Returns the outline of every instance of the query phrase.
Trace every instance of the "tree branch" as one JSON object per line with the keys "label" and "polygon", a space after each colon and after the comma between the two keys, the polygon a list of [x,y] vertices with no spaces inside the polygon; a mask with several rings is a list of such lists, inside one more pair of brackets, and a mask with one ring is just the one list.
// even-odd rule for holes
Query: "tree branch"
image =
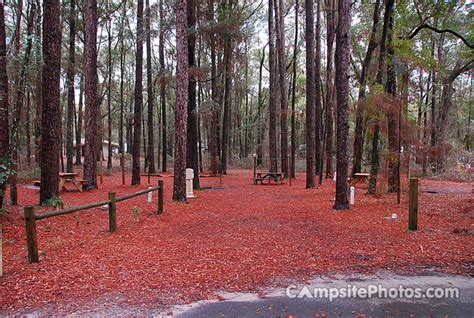
{"label": "tree branch", "polygon": [[408,37],[408,39],[412,39],[423,29],[428,29],[434,32],[439,33],[449,33],[462,40],[465,45],[472,49],[474,49],[474,45],[470,44],[463,36],[456,32],[452,30],[448,29],[438,29],[429,25],[425,24],[422,24],[414,29]]}

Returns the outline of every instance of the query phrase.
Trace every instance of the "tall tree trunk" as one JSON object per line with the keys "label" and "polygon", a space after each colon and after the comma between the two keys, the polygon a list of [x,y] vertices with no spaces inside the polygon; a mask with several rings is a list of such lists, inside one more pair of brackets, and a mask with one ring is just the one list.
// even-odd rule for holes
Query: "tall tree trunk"
{"label": "tall tree trunk", "polygon": [[[26,89],[26,85],[30,63],[32,44],[33,25],[35,14],[35,3],[28,4],[27,33],[27,42],[23,59],[21,63],[22,66],[19,75],[19,79],[16,87],[17,91],[15,102],[15,107],[12,118],[11,131],[11,137],[10,144],[12,159],[12,165],[11,169],[14,171],[18,171],[20,136],[20,121],[22,116],[24,100]],[[17,174],[13,173],[10,177],[10,197],[12,205],[18,205],[17,190]]]}
{"label": "tall tree trunk", "polygon": [[147,159],[148,165],[148,173],[152,174],[156,173],[154,151],[155,153],[154,144],[154,129],[155,131],[154,122],[154,102],[153,87],[152,64],[151,27],[151,8],[149,4],[149,0],[146,0],[146,17],[145,21],[146,43],[147,59],[146,57],[147,69],[147,103],[148,108],[147,117],[148,139]]}
{"label": "tall tree trunk", "polygon": [[97,189],[97,153],[98,125],[97,121],[99,116],[99,105],[97,95],[97,85],[98,81],[97,70],[97,25],[98,21],[97,14],[97,0],[86,0],[86,6],[85,29],[85,93],[85,136],[84,159],[84,177],[85,183],[84,188],[88,190]]}
{"label": "tall tree trunk", "polygon": [[305,0],[305,4],[306,18],[305,17],[306,29],[305,35],[306,41],[306,101],[306,188],[315,188],[315,183],[314,179],[315,177],[315,97],[315,84],[314,49],[314,16],[313,1]]}
{"label": "tall tree trunk", "polygon": [[[221,169],[223,174],[227,173],[228,159],[231,147],[229,149],[231,130],[231,110],[232,94],[231,90],[232,78],[232,59],[233,41],[231,35],[227,33],[224,39],[224,68],[225,72],[224,83],[224,101],[222,131],[221,162]],[[233,10],[234,2],[236,0],[229,0],[227,4],[228,18],[230,21]]]}
{"label": "tall tree trunk", "polygon": [[159,53],[160,75],[160,94],[161,112],[162,144],[162,171],[165,172],[167,171],[167,127],[166,104],[166,91],[165,68],[164,43],[164,21],[163,0],[159,0],[160,27],[159,40]]}
{"label": "tall tree trunk", "polygon": [[360,173],[362,169],[362,163],[364,140],[365,105],[366,103],[365,96],[366,98],[366,88],[368,80],[368,73],[373,54],[378,45],[376,38],[380,13],[380,0],[376,0],[374,7],[372,28],[367,48],[365,57],[362,64],[362,69],[360,74],[358,98],[356,114],[353,150],[354,156],[354,161],[352,171],[352,177],[356,173]]}
{"label": "tall tree trunk", "polygon": [[[35,83],[34,98],[36,106],[35,115],[35,159],[36,163],[40,164],[41,132],[42,105],[42,71],[41,67],[38,67],[35,77]],[[37,12],[35,22],[35,51],[39,53],[42,50],[41,45],[42,32],[41,31],[42,22],[41,21],[42,17],[41,10],[41,4],[40,0],[36,0],[36,10]],[[42,65],[42,54],[35,54],[35,64],[39,66]]]}
{"label": "tall tree trunk", "polygon": [[84,85],[84,76],[82,72],[80,78],[79,98],[79,102],[77,114],[76,137],[76,156],[75,165],[82,165],[82,159],[81,161],[82,151],[82,146],[81,141],[83,125],[83,97],[84,91],[83,93]]}
{"label": "tall tree trunk", "polygon": [[[193,189],[200,189],[199,176],[198,145],[197,109],[196,108],[196,80],[192,75],[189,79],[188,88],[188,101],[187,110],[188,114],[187,121],[187,140],[186,163],[187,167],[193,169],[194,173],[193,184]],[[189,31],[188,34],[188,64],[191,69],[196,68],[196,56],[195,52],[196,44],[196,23],[197,19],[196,14],[196,0],[187,0],[187,19]]]}
{"label": "tall tree trunk", "polygon": [[276,40],[278,56],[280,99],[280,114],[281,112],[280,124],[281,160],[282,168],[285,178],[289,178],[288,169],[289,169],[288,162],[288,137],[287,114],[288,110],[286,82],[286,68],[285,47],[284,24],[284,0],[278,0],[278,6],[275,0],[275,13],[276,35]]}
{"label": "tall tree trunk", "polygon": [[336,183],[336,199],[333,209],[338,210],[349,209],[349,204],[347,196],[348,185],[347,181],[348,165],[348,157],[347,153],[349,128],[349,107],[348,103],[349,95],[349,71],[351,48],[351,36],[350,32],[351,22],[351,4],[350,0],[339,0],[338,10],[339,14],[336,41],[336,81],[337,109],[336,137],[337,139],[336,147],[337,151],[336,154],[337,158],[336,163],[337,176]]}
{"label": "tall tree trunk", "polygon": [[427,175],[428,158],[428,154],[427,150],[429,141],[428,134],[428,114],[430,91],[432,91],[431,84],[432,72],[430,71],[426,87],[426,95],[424,104],[423,119],[423,135],[422,156],[423,154],[422,162],[422,166],[423,176]]}
{"label": "tall tree trunk", "polygon": [[274,32],[273,11],[274,1],[278,0],[269,0],[268,28],[269,32],[269,75],[270,79],[269,86],[269,132],[269,148],[270,164],[269,171],[274,172],[278,172],[277,159],[277,147],[276,124],[276,97],[274,93],[276,88],[276,58],[274,42]]}
{"label": "tall tree trunk", "polygon": [[[374,131],[372,144],[371,167],[368,191],[369,194],[375,194],[377,185],[378,172],[380,164],[379,146],[381,134],[381,113],[380,109],[377,109],[376,117],[374,125]],[[393,5],[393,0],[388,0],[385,5],[384,20],[382,35],[380,42],[380,48],[378,66],[378,71],[376,77],[376,82],[380,85],[384,85],[385,80],[384,71],[386,65],[387,43],[387,39],[389,30],[389,26]]]}
{"label": "tall tree trunk", "polygon": [[328,0],[327,17],[327,55],[326,78],[326,134],[325,148],[326,158],[326,178],[332,178],[333,138],[333,116],[335,101],[333,71],[333,45],[335,33],[335,11],[336,9],[335,0]]}
{"label": "tall tree trunk", "polygon": [[9,166],[9,140],[8,109],[9,105],[8,98],[8,81],[6,57],[7,53],[6,44],[5,19],[4,12],[4,2],[0,0],[0,175],[5,176],[5,177],[0,178],[0,277],[3,277],[3,253],[2,249],[3,245],[3,202],[6,186],[6,176],[8,173],[5,168]]}
{"label": "tall tree trunk", "polygon": [[262,116],[263,101],[262,84],[262,74],[265,57],[265,49],[261,50],[262,55],[260,59],[259,70],[258,90],[257,121],[257,145],[256,149],[257,161],[257,165],[262,165],[263,161],[263,142],[265,130],[264,127],[264,122]]}
{"label": "tall tree trunk", "polygon": [[73,158],[74,154],[73,143],[73,120],[75,105],[75,93],[74,89],[75,69],[75,19],[76,17],[75,0],[70,0],[69,21],[69,51],[67,71],[67,92],[68,96],[67,103],[67,120],[66,155],[67,159],[66,172],[73,172]]}
{"label": "tall tree trunk", "polygon": [[321,97],[321,55],[321,13],[320,15],[321,7],[321,0],[317,0],[316,25],[316,42],[315,65],[315,175],[319,174],[319,167],[322,155],[321,140],[322,112]]}
{"label": "tall tree trunk", "polygon": [[[244,143],[243,158],[247,158],[248,154],[248,146],[250,139],[249,132],[248,127],[249,129],[249,59],[245,59],[245,69],[244,73],[245,79],[245,113],[244,122],[245,120],[244,127]],[[249,54],[249,46],[248,41],[245,41],[245,55],[248,56]]]}
{"label": "tall tree trunk", "polygon": [[[9,140],[9,120],[8,111],[9,107],[8,84],[7,63],[6,59],[7,55],[4,8],[4,1],[0,1],[0,174],[7,174],[6,167],[9,166],[10,157]],[[2,209],[4,196],[6,187],[6,182],[5,178],[0,178],[0,210]],[[2,221],[2,215],[0,212],[0,224]]]}
{"label": "tall tree trunk", "polygon": [[296,89],[297,69],[298,37],[298,30],[299,4],[298,0],[295,0],[295,31],[293,51],[293,58],[292,62],[293,66],[292,82],[292,86],[291,115],[291,157],[290,178],[296,178],[295,160],[296,161],[296,107]]}
{"label": "tall tree trunk", "polygon": [[[216,57],[216,35],[214,31],[210,35],[210,47],[211,69],[211,94],[212,104],[211,111],[210,134],[209,144],[210,162],[210,170],[212,175],[217,175],[219,167],[218,160],[218,110],[219,104],[218,97],[217,82]],[[208,0],[209,14],[209,21],[214,22],[214,0]]]}
{"label": "tall tree trunk", "polygon": [[122,177],[122,185],[125,185],[125,156],[124,133],[124,80],[124,71],[125,55],[124,36],[125,22],[124,24],[126,10],[126,6],[124,3],[122,9],[122,14],[120,28],[120,98],[120,117],[119,138],[120,148],[121,154],[120,161]]}
{"label": "tall tree trunk", "polygon": [[[108,77],[107,82],[107,108],[108,112],[107,116],[108,138],[107,173],[111,175],[112,169],[112,115],[112,79],[113,70],[112,55],[112,19],[111,14],[108,14],[107,25],[108,40],[107,55],[107,73]],[[110,10],[110,3],[108,1],[107,10]]]}
{"label": "tall tree trunk", "polygon": [[423,99],[424,95],[423,74],[423,70],[420,66],[419,71],[419,77],[418,88],[419,94],[418,103],[417,122],[416,120],[417,126],[417,141],[419,142],[421,138],[421,134],[423,125],[422,123],[423,117]]}
{"label": "tall tree trunk", "polygon": [[60,100],[61,42],[61,29],[60,20],[61,4],[59,0],[44,0],[43,34],[43,53],[44,61],[42,73],[43,75],[43,95],[41,145],[41,175],[40,198],[40,204],[44,203],[49,199],[59,196],[59,160],[58,156],[60,151],[59,142],[61,133],[60,128],[61,115]]}
{"label": "tall tree trunk", "polygon": [[454,68],[446,75],[442,77],[441,107],[436,118],[436,145],[438,150],[435,157],[435,171],[439,173],[444,169],[447,156],[450,149],[448,141],[450,123],[449,116],[452,112],[452,99],[454,92],[454,88],[453,86],[454,82],[459,75],[472,69],[474,65],[474,60],[467,62],[457,62]]}
{"label": "tall tree trunk", "polygon": [[387,73],[386,92],[392,99],[393,106],[387,111],[388,129],[388,147],[389,151],[388,164],[388,190],[391,194],[398,191],[399,170],[397,161],[399,149],[398,130],[398,120],[400,108],[399,106],[399,102],[396,98],[397,94],[397,82],[395,67],[393,42],[394,18],[394,0],[387,0],[386,10],[391,11],[390,15],[387,39]]}
{"label": "tall tree trunk", "polygon": [[142,123],[143,93],[143,50],[143,0],[138,0],[137,5],[137,40],[135,81],[134,122],[133,138],[132,165],[132,185],[136,185],[140,184],[140,148]]}
{"label": "tall tree trunk", "polygon": [[25,124],[26,144],[26,161],[29,167],[31,164],[31,135],[30,126],[31,118],[30,114],[31,106],[31,92],[29,88],[28,88],[26,94],[27,92],[26,101],[26,115]]}
{"label": "tall tree trunk", "polygon": [[176,89],[175,124],[175,148],[174,171],[173,201],[186,202],[186,146],[187,126],[188,82],[188,39],[187,8],[187,4],[185,0],[176,0],[176,48],[177,50]]}

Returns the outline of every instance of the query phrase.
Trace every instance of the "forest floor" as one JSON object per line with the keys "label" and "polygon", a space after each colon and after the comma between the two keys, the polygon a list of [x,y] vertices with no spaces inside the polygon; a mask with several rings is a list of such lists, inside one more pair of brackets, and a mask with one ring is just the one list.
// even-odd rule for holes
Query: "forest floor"
{"label": "forest floor", "polygon": [[[282,287],[293,281],[304,282],[320,275],[335,275],[345,273],[373,274],[382,271],[407,275],[433,271],[474,277],[474,184],[424,179],[420,181],[419,231],[407,232],[408,198],[404,192],[400,206],[396,202],[396,195],[388,194],[376,196],[365,195],[367,187],[361,184],[356,187],[356,204],[349,211],[333,212],[334,182],[328,179],[320,189],[304,189],[304,174],[299,174],[292,185],[253,185],[251,170],[233,170],[219,182],[219,178],[201,178],[201,185],[216,188],[195,192],[196,197],[185,204],[172,203],[172,176],[164,174],[165,200],[163,215],[156,215],[156,194],[153,203],[146,203],[146,195],[117,204],[118,231],[112,234],[108,233],[108,212],[100,208],[37,221],[40,260],[38,264],[27,264],[24,221],[21,216],[22,206],[38,203],[39,191],[28,184],[19,186],[19,207],[7,207],[3,227],[4,278],[0,278],[0,316],[12,314],[57,314],[84,313],[86,309],[131,306],[135,308],[165,308],[194,301],[219,298],[219,291],[258,292],[270,287]],[[61,194],[68,207],[107,199],[107,192],[114,191],[120,196],[149,187],[143,176],[141,186],[122,186],[120,172],[106,177],[99,190],[81,193],[65,192]],[[135,207],[140,209],[138,220],[134,216]],[[389,219],[392,213],[399,215],[396,220]]]}

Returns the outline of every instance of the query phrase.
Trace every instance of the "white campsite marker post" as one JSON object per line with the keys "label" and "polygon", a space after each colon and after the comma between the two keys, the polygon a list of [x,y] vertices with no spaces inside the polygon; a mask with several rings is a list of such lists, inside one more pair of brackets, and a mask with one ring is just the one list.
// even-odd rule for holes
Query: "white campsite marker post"
{"label": "white campsite marker post", "polygon": [[336,182],[337,178],[336,172],[334,172],[333,177],[333,181]]}
{"label": "white campsite marker post", "polygon": [[186,198],[194,198],[193,189],[193,183],[194,173],[193,169],[189,168],[187,169],[186,170]]}
{"label": "white campsite marker post", "polygon": [[356,187],[352,186],[350,188],[350,204],[353,205],[355,204],[355,188]]}
{"label": "white campsite marker post", "polygon": [[[151,190],[149,193],[148,191],[148,203],[152,203],[152,197],[153,195]],[[148,187],[148,189],[150,189],[153,187]]]}

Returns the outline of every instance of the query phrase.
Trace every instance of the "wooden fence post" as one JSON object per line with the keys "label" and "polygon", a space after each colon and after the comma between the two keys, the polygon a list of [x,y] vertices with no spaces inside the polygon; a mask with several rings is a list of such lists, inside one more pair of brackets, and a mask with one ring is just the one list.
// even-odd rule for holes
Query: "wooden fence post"
{"label": "wooden fence post", "polygon": [[416,231],[417,229],[418,217],[418,179],[416,178],[410,178],[409,199],[409,214],[408,229],[411,231]]}
{"label": "wooden fence post", "polygon": [[116,220],[116,193],[114,192],[109,192],[108,197],[109,201],[110,199],[109,208],[109,232],[113,233],[114,232],[115,232],[117,227]]}
{"label": "wooden fence post", "polygon": [[35,215],[33,206],[26,206],[24,209],[24,213],[26,232],[27,245],[28,255],[28,259],[29,263],[37,263],[39,262],[37,242],[36,223]]}
{"label": "wooden fence post", "polygon": [[158,183],[159,188],[158,191],[158,207],[157,214],[162,214],[163,212],[163,207],[164,201],[163,203],[164,191],[164,182],[163,180],[159,180]]}
{"label": "wooden fence post", "polygon": [[257,155],[255,154],[253,154],[253,179],[255,186],[257,183],[256,178],[257,162]]}

